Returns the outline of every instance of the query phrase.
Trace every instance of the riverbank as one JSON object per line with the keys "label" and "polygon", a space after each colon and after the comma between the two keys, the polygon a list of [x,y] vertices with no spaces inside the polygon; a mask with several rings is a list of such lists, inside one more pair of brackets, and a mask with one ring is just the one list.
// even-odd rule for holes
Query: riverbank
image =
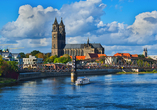
{"label": "riverbank", "polygon": [[148,74],[157,73],[157,71],[155,72],[151,71],[149,72],[118,72],[115,74]]}
{"label": "riverbank", "polygon": [[0,78],[0,86],[2,86],[14,83],[17,81],[15,79],[7,78]]}

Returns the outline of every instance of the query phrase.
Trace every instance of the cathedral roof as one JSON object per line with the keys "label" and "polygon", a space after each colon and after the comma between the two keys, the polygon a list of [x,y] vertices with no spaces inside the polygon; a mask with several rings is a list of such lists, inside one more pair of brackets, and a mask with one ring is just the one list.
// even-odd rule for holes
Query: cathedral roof
{"label": "cathedral roof", "polygon": [[[63,49],[79,49],[84,48],[84,44],[66,44],[65,48]],[[91,44],[93,48],[103,48],[100,43],[89,43]]]}

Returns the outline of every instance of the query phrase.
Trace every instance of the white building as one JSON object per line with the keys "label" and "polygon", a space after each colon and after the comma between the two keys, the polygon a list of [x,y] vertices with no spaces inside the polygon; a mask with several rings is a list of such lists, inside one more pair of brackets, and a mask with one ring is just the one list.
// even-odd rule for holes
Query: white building
{"label": "white building", "polygon": [[149,55],[148,58],[150,57],[151,58],[154,60],[157,60],[157,55]]}
{"label": "white building", "polygon": [[107,56],[109,57],[105,57],[105,64],[116,64],[117,62],[117,57],[113,56]]}
{"label": "white building", "polygon": [[12,54],[8,52],[1,52],[0,54],[5,61],[13,61],[12,56]]}
{"label": "white building", "polygon": [[29,68],[27,67],[31,66],[31,68],[35,68],[36,66],[36,64],[42,64],[43,62],[43,58],[36,58],[35,56],[29,55],[29,58],[23,58],[23,68]]}

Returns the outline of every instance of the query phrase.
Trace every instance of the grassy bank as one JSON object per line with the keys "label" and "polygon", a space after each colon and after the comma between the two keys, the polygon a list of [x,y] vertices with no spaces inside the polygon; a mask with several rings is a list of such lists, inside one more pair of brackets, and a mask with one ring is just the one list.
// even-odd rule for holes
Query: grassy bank
{"label": "grassy bank", "polygon": [[157,73],[157,71],[147,71],[145,72],[119,72],[115,74],[146,74]]}
{"label": "grassy bank", "polygon": [[16,80],[15,79],[5,78],[0,78],[0,85],[4,85],[16,82]]}

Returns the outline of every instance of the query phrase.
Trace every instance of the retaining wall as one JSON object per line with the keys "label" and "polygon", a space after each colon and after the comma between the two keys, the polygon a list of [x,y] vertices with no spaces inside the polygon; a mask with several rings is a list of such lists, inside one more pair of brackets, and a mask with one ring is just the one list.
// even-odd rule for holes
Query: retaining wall
{"label": "retaining wall", "polygon": [[[71,74],[71,72],[30,72],[26,73],[20,73],[18,79],[19,81],[24,80],[26,80],[38,78],[52,77],[59,76],[70,76]],[[79,76],[94,75],[101,75],[108,74],[112,74],[123,71],[120,69],[100,69],[102,70],[98,69],[92,70],[88,69],[90,70],[86,69],[88,70],[77,70],[77,75]]]}

